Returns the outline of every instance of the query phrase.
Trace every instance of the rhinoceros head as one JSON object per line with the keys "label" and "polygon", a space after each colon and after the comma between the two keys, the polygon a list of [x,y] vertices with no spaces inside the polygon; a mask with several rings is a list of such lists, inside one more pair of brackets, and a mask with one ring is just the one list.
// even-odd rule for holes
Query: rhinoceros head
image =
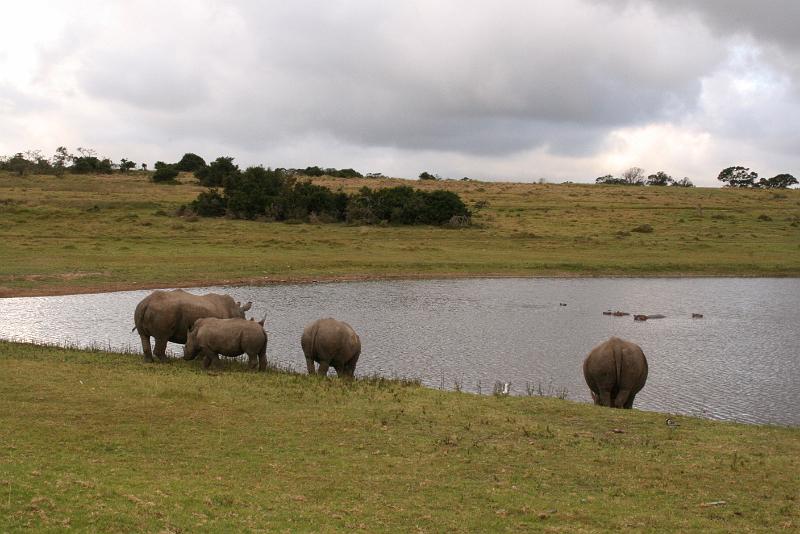
{"label": "rhinoceros head", "polygon": [[191,360],[189,359],[194,359],[199,351],[197,345],[197,334],[194,323],[188,332],[186,342],[184,346],[184,359]]}
{"label": "rhinoceros head", "polygon": [[252,302],[247,302],[247,303],[243,305],[239,302],[236,302],[236,313],[238,317],[244,319],[245,317],[245,312],[249,310],[252,306]]}

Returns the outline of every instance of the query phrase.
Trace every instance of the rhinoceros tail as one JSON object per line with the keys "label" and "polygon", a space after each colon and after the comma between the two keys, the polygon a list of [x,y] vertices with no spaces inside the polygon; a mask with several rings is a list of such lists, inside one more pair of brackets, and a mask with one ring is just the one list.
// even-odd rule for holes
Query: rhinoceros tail
{"label": "rhinoceros tail", "polygon": [[143,326],[143,319],[149,303],[149,299],[145,299],[138,304],[135,310],[134,317],[134,321],[135,325],[131,332],[132,332],[138,329],[140,334],[144,333],[142,328]]}
{"label": "rhinoceros tail", "polygon": [[318,331],[319,331],[319,325],[315,324],[312,328],[310,339],[309,349],[310,353],[310,356],[313,360],[316,353],[316,345],[315,343]]}
{"label": "rhinoceros tail", "polygon": [[613,350],[613,356],[615,367],[615,376],[617,387],[619,387],[621,375],[621,369],[622,365],[623,353],[621,343],[617,342],[618,343],[614,343]]}

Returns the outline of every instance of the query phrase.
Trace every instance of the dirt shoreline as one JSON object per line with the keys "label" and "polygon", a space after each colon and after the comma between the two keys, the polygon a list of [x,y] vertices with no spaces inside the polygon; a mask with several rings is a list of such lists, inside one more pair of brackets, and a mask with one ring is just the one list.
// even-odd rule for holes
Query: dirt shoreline
{"label": "dirt shoreline", "polygon": [[162,282],[127,283],[113,282],[82,286],[53,286],[37,288],[10,288],[0,286],[0,299],[5,298],[71,295],[171,288],[189,288],[219,286],[262,286],[292,284],[332,283],[373,281],[473,279],[482,278],[496,279],[525,278],[531,279],[540,278],[725,278],[789,278],[796,277],[791,275],[725,274],[710,275],[706,274],[681,274],[653,273],[632,275],[561,273],[534,274],[528,273],[412,273],[390,274],[362,274],[342,275],[265,277],[226,279],[203,279],[177,284]]}

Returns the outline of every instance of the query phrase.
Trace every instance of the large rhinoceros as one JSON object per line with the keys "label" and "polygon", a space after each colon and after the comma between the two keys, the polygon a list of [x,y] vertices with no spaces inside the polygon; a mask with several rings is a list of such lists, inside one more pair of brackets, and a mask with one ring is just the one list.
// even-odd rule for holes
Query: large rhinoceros
{"label": "large rhinoceros", "polygon": [[164,362],[167,342],[186,343],[187,333],[198,319],[207,317],[224,318],[243,318],[252,305],[251,301],[243,305],[227,295],[216,294],[212,293],[200,296],[178,289],[170,291],[157,290],[146,297],[137,305],[134,316],[135,329],[140,334],[145,362],[153,362],[153,356],[150,343],[151,335],[155,340],[155,355]]}
{"label": "large rhinoceros", "polygon": [[196,321],[188,333],[187,340],[184,349],[184,359],[193,360],[199,354],[204,355],[203,367],[207,369],[213,362],[218,361],[218,355],[234,357],[244,354],[248,355],[250,369],[255,369],[257,364],[259,371],[265,371],[267,364],[266,358],[267,334],[263,329],[264,319],[258,322],[237,318],[224,319],[210,318],[203,318]]}
{"label": "large rhinoceros", "polygon": [[609,340],[592,349],[583,362],[583,373],[595,404],[610,407],[631,409],[633,404],[635,396],[644,386],[648,373],[648,364],[642,349],[636,344],[612,336]]}
{"label": "large rhinoceros", "polygon": [[[301,345],[306,361],[309,374],[326,375],[330,366],[334,367],[338,377],[353,377],[356,364],[360,355],[361,345],[359,337],[349,324],[330,318],[325,318],[316,321],[306,326],[302,334]],[[318,368],[315,372],[315,362],[320,363]]]}

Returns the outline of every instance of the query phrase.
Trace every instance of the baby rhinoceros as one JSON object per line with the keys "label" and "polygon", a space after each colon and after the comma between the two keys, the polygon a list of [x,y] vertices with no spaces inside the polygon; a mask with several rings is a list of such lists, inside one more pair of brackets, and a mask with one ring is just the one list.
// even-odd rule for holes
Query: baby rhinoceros
{"label": "baby rhinoceros", "polygon": [[583,361],[583,373],[595,404],[610,407],[631,409],[633,404],[635,396],[644,386],[648,373],[648,363],[642,350],[637,344],[614,337],[594,348]]}
{"label": "baby rhinoceros", "polygon": [[184,350],[184,360],[194,360],[199,353],[204,356],[203,367],[207,370],[213,362],[219,361],[219,354],[229,357],[234,357],[247,353],[249,360],[249,367],[254,370],[257,364],[259,371],[265,371],[267,364],[266,357],[267,335],[263,328],[265,318],[258,322],[239,318],[220,319],[216,318],[203,318],[196,320],[188,334]]}
{"label": "baby rhinoceros", "polygon": [[[359,337],[349,324],[330,318],[317,320],[305,327],[301,340],[301,345],[306,361],[309,374],[327,375],[329,367],[333,365],[338,377],[353,377],[355,368],[361,351],[361,345]],[[319,362],[319,368],[315,372],[315,362]]]}

